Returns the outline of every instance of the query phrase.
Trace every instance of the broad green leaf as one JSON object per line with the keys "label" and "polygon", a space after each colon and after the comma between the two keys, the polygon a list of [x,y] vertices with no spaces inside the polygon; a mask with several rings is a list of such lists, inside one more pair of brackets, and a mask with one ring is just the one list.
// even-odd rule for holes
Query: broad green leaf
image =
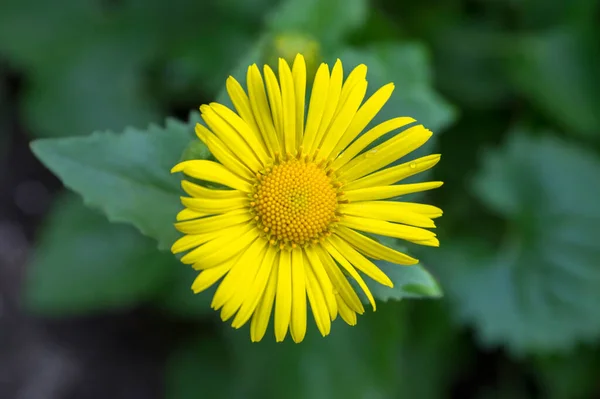
{"label": "broad green leaf", "polygon": [[509,221],[505,239],[497,251],[492,250],[491,246],[476,238],[448,239],[439,250],[427,257],[428,263],[436,268],[448,296],[456,304],[455,309],[462,321],[475,326],[482,341],[490,345],[507,345],[515,354],[530,351],[547,352],[571,349],[578,341],[589,341],[600,336],[600,316],[595,306],[600,300],[600,270],[597,266],[600,249],[596,238],[600,235],[600,229],[596,221],[600,216],[597,200],[600,196],[600,186],[592,183],[600,177],[600,164],[593,154],[583,149],[549,136],[530,138],[523,132],[515,132],[503,148],[485,155],[482,169],[474,181],[474,191],[487,207]]}
{"label": "broad green leaf", "polygon": [[148,299],[162,289],[175,260],[168,254],[160,253],[151,239],[141,236],[134,228],[120,224],[112,224],[102,215],[84,206],[80,199],[70,194],[58,198],[40,234],[28,272],[25,287],[27,304],[34,312],[52,315],[82,314],[109,309],[130,307]]}
{"label": "broad green leaf", "polygon": [[284,0],[278,9],[270,16],[268,25],[275,34],[286,33],[292,33],[305,34],[314,38],[326,48],[336,48],[349,33],[363,25],[366,20],[368,11],[368,2],[364,0],[331,0],[327,1],[315,0]]}
{"label": "broad green leaf", "polygon": [[146,131],[129,128],[122,135],[109,132],[97,132],[87,137],[78,137],[54,139],[42,139],[33,142],[31,146],[34,153],[49,169],[61,179],[65,186],[82,195],[87,205],[101,209],[111,221],[129,223],[136,227],[144,234],[157,240],[161,249],[168,249],[177,238],[178,234],[173,226],[177,212],[182,208],[179,201],[180,193],[178,177],[170,175],[170,170],[178,161],[192,137],[189,126],[173,120],[168,120],[165,128],[153,125]]}
{"label": "broad green leaf", "polygon": [[597,78],[597,72],[600,66],[600,59],[593,51],[597,42],[589,43],[576,31],[565,29],[527,36],[515,42],[515,55],[511,65],[512,77],[519,90],[535,105],[570,132],[586,136],[598,137],[600,129],[600,82]]}

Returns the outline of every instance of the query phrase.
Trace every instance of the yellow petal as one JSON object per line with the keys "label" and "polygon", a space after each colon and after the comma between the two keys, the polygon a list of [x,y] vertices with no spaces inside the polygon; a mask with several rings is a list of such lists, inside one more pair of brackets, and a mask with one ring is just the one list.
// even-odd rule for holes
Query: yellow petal
{"label": "yellow petal", "polygon": [[246,93],[238,81],[230,75],[226,82],[226,89],[233,104],[240,117],[249,125],[253,133],[264,145],[264,141],[260,132],[260,130],[252,112],[250,101]]}
{"label": "yellow petal", "polygon": [[221,190],[208,188],[191,182],[186,180],[182,180],[181,185],[183,189],[186,193],[192,197],[200,198],[215,199],[247,198],[247,194],[237,190]]}
{"label": "yellow petal", "polygon": [[240,328],[248,321],[256,309],[267,287],[268,282],[275,264],[278,260],[278,252],[274,247],[268,246],[265,256],[261,263],[259,270],[246,299],[242,305],[232,324],[233,328]]}
{"label": "yellow petal", "polygon": [[267,328],[275,299],[278,277],[278,265],[274,263],[266,288],[257,308],[252,317],[250,333],[252,342],[259,342],[263,338]]}
{"label": "yellow petal", "polygon": [[247,207],[250,201],[246,198],[215,199],[181,197],[181,201],[183,205],[197,212],[200,212],[208,214],[214,214],[223,213]]}
{"label": "yellow petal", "polygon": [[287,250],[282,250],[280,253],[278,272],[277,289],[275,309],[275,334],[277,342],[282,342],[285,338],[290,323],[292,307],[292,288],[291,251]]}
{"label": "yellow petal", "polygon": [[327,159],[336,145],[348,127],[350,123],[365,95],[367,88],[367,81],[364,80],[357,83],[352,89],[348,97],[348,98],[331,124],[328,132],[323,139],[320,149],[319,156]]}
{"label": "yellow petal", "polygon": [[[326,336],[330,333],[331,323],[330,315],[328,310],[328,306],[321,288],[318,281],[310,267],[306,267],[306,282],[307,294],[315,321],[316,324],[322,336]],[[335,296],[332,295],[336,310],[338,305],[335,301]]]}
{"label": "yellow petal", "polygon": [[372,187],[354,190],[349,190],[344,192],[346,199],[351,202],[373,200],[377,200],[393,198],[408,194],[434,189],[442,186],[443,182],[436,181],[430,182],[384,186]]}
{"label": "yellow petal", "polygon": [[170,251],[174,254],[180,253],[196,247],[211,240],[216,238],[222,234],[219,232],[215,232],[211,233],[194,235],[186,235],[180,238],[173,244]]}
{"label": "yellow petal", "polygon": [[402,265],[413,265],[418,263],[418,260],[407,255],[392,249],[381,244],[376,241],[348,228],[339,225],[336,230],[336,234],[356,248],[365,255],[375,259],[379,259]]}
{"label": "yellow petal", "polygon": [[242,250],[246,248],[251,242],[255,240],[258,234],[253,226],[243,224],[235,226],[229,230],[227,235],[222,235],[193,250],[181,258],[181,262],[185,264],[193,264],[194,269],[203,269],[215,266],[236,255]]}
{"label": "yellow petal", "polygon": [[267,240],[258,239],[251,246],[241,257],[240,262],[243,266],[243,272],[240,279],[232,285],[233,293],[232,297],[224,303],[221,313],[221,319],[225,321],[229,320],[240,308],[246,299],[264,258],[266,251]]}
{"label": "yellow petal", "polygon": [[283,122],[283,112],[281,90],[276,76],[269,65],[265,65],[263,69],[267,90],[270,107],[275,129],[280,145],[279,151],[284,152]]}
{"label": "yellow petal", "polygon": [[206,144],[212,155],[228,169],[243,179],[250,181],[253,177],[253,175],[249,168],[243,163],[242,163],[238,157],[231,152],[223,142],[205,127],[198,123],[195,128],[197,136]]}
{"label": "yellow petal", "polygon": [[432,136],[432,132],[426,129],[421,124],[410,128],[374,148],[369,150],[355,158],[337,171],[340,179],[350,182],[382,168],[420,147]]}
{"label": "yellow petal", "polygon": [[227,107],[221,104],[212,102],[210,106],[219,116],[235,129],[238,134],[245,142],[262,163],[264,166],[268,160],[268,156],[262,140],[253,132],[251,127],[237,114]]}
{"label": "yellow petal", "polygon": [[333,234],[329,239],[329,241],[339,252],[343,256],[356,268],[369,277],[381,284],[389,287],[393,287],[393,284],[387,275],[372,262],[366,258],[353,248],[344,240]]}
{"label": "yellow petal", "polygon": [[304,131],[304,113],[306,89],[306,65],[304,57],[300,54],[297,54],[292,68],[292,72],[294,84],[296,115],[296,142],[299,146],[302,143]]}
{"label": "yellow petal", "polygon": [[294,88],[294,79],[289,66],[283,58],[279,58],[279,76],[281,84],[281,93],[283,109],[282,112],[282,126],[285,151],[295,156],[296,152],[296,100]]}
{"label": "yellow petal", "polygon": [[366,284],[362,278],[351,264],[330,242],[326,241],[324,245],[329,254],[335,259],[358,284],[363,291],[367,297],[373,308],[373,310],[376,310],[376,304],[373,296]]}
{"label": "yellow petal", "polygon": [[[416,121],[412,118],[406,117],[398,117],[386,121],[374,127],[360,137],[355,141],[344,151],[337,158],[331,166],[335,169],[339,169],[350,161],[365,148],[374,141],[380,137],[392,131],[405,126]],[[351,124],[342,138],[339,142],[334,151],[334,154],[344,149],[351,142],[349,141],[342,145],[349,131],[351,131],[353,124]],[[353,121],[357,119],[362,108],[358,112]],[[356,135],[361,132],[359,130]]]}
{"label": "yellow petal", "polygon": [[360,64],[353,69],[348,76],[343,85],[340,96],[339,104],[345,104],[349,97],[351,92],[356,85],[358,83],[366,80],[367,70],[367,66],[364,64]]}
{"label": "yellow petal", "polygon": [[[345,149],[367,126],[377,114],[389,99],[394,89],[394,85],[389,83],[376,91],[360,108],[355,115],[350,125],[341,138],[333,151],[334,155]],[[413,118],[396,118],[404,123],[387,131],[390,131],[415,121]],[[373,129],[365,134],[360,138],[367,136],[368,141],[367,145],[375,139],[368,139],[374,136]],[[379,129],[377,132],[378,133],[383,129]],[[336,167],[342,166],[339,163]],[[347,159],[351,159],[355,154]],[[356,153],[360,152],[361,148]],[[385,132],[380,134],[385,134]]]}
{"label": "yellow petal", "polygon": [[256,64],[254,64],[248,68],[247,78],[248,90],[252,111],[260,129],[261,134],[269,152],[273,157],[276,152],[279,153],[280,149],[279,141],[275,129],[264,85],[264,81]]}
{"label": "yellow petal", "polygon": [[348,280],[334,261],[329,254],[329,253],[319,246],[315,246],[314,249],[318,254],[326,271],[332,282],[334,288],[349,306],[355,311],[361,314],[364,313],[364,308],[358,296],[350,284]]}
{"label": "yellow petal", "polygon": [[254,217],[247,209],[238,210],[229,212],[216,216],[205,217],[201,219],[177,223],[174,226],[181,232],[187,234],[201,234],[219,230],[246,222]]}
{"label": "yellow petal", "polygon": [[194,281],[192,285],[192,289],[195,294],[197,294],[205,290],[213,285],[220,279],[230,270],[234,263],[234,259],[227,261],[220,265],[212,268],[201,271]]}
{"label": "yellow petal", "polygon": [[252,170],[258,170],[263,166],[258,158],[252,149],[248,144],[231,125],[228,120],[223,119],[210,105],[202,105],[200,108],[202,118],[212,131],[240,160],[242,162]]}
{"label": "yellow petal", "polygon": [[323,137],[325,136],[328,131],[338,105],[340,95],[342,86],[343,76],[343,70],[341,61],[338,58],[332,70],[327,97],[320,124],[311,147],[308,151],[312,152],[319,148]]}
{"label": "yellow petal", "polygon": [[327,94],[329,89],[330,81],[329,68],[327,64],[322,63],[317,71],[313,85],[308,110],[306,126],[302,143],[302,146],[308,151],[312,148],[321,122],[327,101]]}
{"label": "yellow petal", "polygon": [[339,311],[341,317],[345,322],[351,326],[357,325],[357,317],[355,311],[350,308],[349,306],[340,295],[336,295],[336,298]]}
{"label": "yellow petal", "polygon": [[439,162],[441,155],[437,154],[433,154],[416,159],[393,167],[387,168],[347,184],[342,188],[345,190],[353,190],[363,188],[388,185],[396,183],[404,179],[429,169],[436,165]]}
{"label": "yellow petal", "polygon": [[426,228],[435,228],[434,222],[427,216],[414,212],[410,211],[407,207],[403,207],[403,203],[395,201],[372,201],[368,202],[359,202],[339,205],[338,211],[343,214],[399,223]]}
{"label": "yellow petal", "polygon": [[176,217],[177,222],[178,221],[183,221],[200,218],[208,215],[207,213],[194,211],[190,209],[185,208],[178,213]]}
{"label": "yellow petal", "polygon": [[[421,242],[433,240],[437,241],[433,232],[415,227],[392,223],[384,221],[353,216],[344,215],[340,221],[339,224],[355,229],[371,233],[393,237],[403,239],[412,242]],[[438,245],[430,245],[434,247]]]}
{"label": "yellow petal", "polygon": [[182,172],[187,175],[194,178],[220,184],[246,192],[250,192],[252,188],[252,185],[230,171],[222,165],[213,161],[203,160],[192,160],[179,163],[171,170],[172,173],[177,172]]}
{"label": "yellow petal", "polygon": [[330,319],[335,320],[338,312],[335,298],[333,285],[321,261],[319,256],[314,249],[308,247],[304,248],[309,267],[309,268],[317,281],[322,292],[328,309]]}
{"label": "yellow petal", "polygon": [[301,342],[305,337],[307,322],[307,305],[305,268],[304,261],[303,252],[301,248],[297,248],[292,250],[291,266],[292,270],[292,305],[290,331],[293,340],[297,343]]}

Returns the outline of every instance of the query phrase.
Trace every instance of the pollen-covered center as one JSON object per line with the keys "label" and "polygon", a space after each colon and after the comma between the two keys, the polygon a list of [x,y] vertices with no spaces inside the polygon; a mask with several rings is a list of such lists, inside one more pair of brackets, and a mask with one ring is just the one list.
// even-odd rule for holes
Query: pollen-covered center
{"label": "pollen-covered center", "polygon": [[337,206],[337,185],[327,173],[316,163],[293,159],[276,165],[259,175],[259,182],[256,188],[252,205],[256,212],[256,219],[260,228],[264,231],[272,244],[281,244],[302,245],[311,241],[318,240],[320,236],[328,233],[328,229],[332,222],[336,220],[335,213]]}

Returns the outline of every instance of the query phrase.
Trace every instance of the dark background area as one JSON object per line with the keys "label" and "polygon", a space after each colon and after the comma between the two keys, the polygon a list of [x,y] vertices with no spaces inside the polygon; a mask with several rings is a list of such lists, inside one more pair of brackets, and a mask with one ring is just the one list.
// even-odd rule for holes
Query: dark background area
{"label": "dark background area", "polygon": [[[186,1],[88,0],[0,0],[0,398],[13,399],[280,397],[292,392],[299,397],[390,398],[554,398],[559,399],[600,398],[600,311],[600,214],[597,195],[600,188],[600,2],[592,0],[559,1],[525,0],[373,1],[328,7],[329,1],[288,2],[299,16],[295,32],[302,40],[277,43],[288,23],[278,14],[286,2],[271,0]],[[219,96],[226,77],[244,63],[244,55],[260,43],[264,61],[308,48],[314,37],[321,47],[312,57],[330,59],[350,48],[368,48],[379,43],[416,44],[425,56],[424,70],[396,68],[393,52],[377,59],[385,72],[401,80],[428,75],[406,102],[423,114],[439,137],[433,145],[444,156],[433,177],[445,182],[444,188],[426,199],[446,212],[440,223],[441,252],[423,255],[447,295],[441,300],[388,302],[358,323],[376,326],[346,348],[316,355],[318,347],[289,349],[290,356],[270,363],[242,345],[233,344],[210,309],[172,312],[156,302],[160,294],[64,310],[32,275],[39,273],[35,253],[47,254],[50,218],[66,195],[60,181],[36,159],[29,148],[30,140],[85,135],[97,130],[122,131],[127,125],[141,128],[170,116],[186,121],[196,107]],[[347,349],[360,346],[369,356],[345,359]],[[337,380],[350,379],[365,380],[359,391]],[[300,370],[305,361],[322,379]],[[77,283],[76,274],[57,277]],[[518,260],[505,260],[516,248]],[[322,396],[308,393],[313,383]],[[344,362],[364,367],[349,370]],[[325,343],[337,339],[335,329]],[[158,284],[157,293],[171,286]]]}

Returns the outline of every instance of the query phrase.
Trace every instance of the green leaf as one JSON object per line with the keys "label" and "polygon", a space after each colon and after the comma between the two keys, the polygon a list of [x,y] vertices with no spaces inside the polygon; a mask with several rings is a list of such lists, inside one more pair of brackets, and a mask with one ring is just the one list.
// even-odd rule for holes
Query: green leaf
{"label": "green leaf", "polygon": [[574,133],[589,137],[593,136],[597,137],[600,130],[600,83],[597,78],[597,72],[600,66],[600,60],[593,51],[596,41],[589,45],[577,32],[565,29],[527,36],[515,42],[515,55],[511,65],[512,77],[516,86],[534,104],[566,129]]}
{"label": "green leaf", "polygon": [[448,296],[456,304],[455,308],[461,321],[475,326],[482,341],[489,345],[507,345],[514,353],[521,354],[528,351],[546,352],[568,350],[579,341],[590,341],[600,336],[600,317],[596,305],[600,300],[600,271],[596,265],[600,250],[597,239],[600,235],[600,228],[597,222],[600,216],[597,200],[600,196],[600,185],[591,184],[600,176],[600,162],[588,151],[552,137],[529,138],[523,131],[513,134],[503,148],[486,155],[482,169],[474,181],[474,191],[488,208],[506,219],[509,227],[503,244],[496,253],[489,245],[476,238],[441,240],[446,243],[437,251],[428,253],[427,261],[438,273]]}
{"label": "green leaf", "polygon": [[323,47],[328,48],[337,47],[349,33],[363,25],[367,18],[368,2],[364,0],[331,0],[327,1],[315,0],[287,0],[270,16],[269,23],[270,28],[275,34],[284,33],[294,33],[305,34],[315,38]]}
{"label": "green leaf", "polygon": [[177,212],[181,209],[179,197],[180,193],[178,177],[170,175],[170,170],[177,162],[191,139],[190,129],[187,125],[170,119],[164,128],[152,124],[147,132],[129,128],[122,134],[107,132],[97,132],[87,137],[78,137],[54,139],[42,139],[33,142],[31,146],[34,153],[50,170],[60,178],[67,187],[80,194],[88,205],[102,210],[111,221],[129,223],[136,227],[144,234],[156,239],[160,249],[168,249],[177,238],[178,234],[173,226]]}
{"label": "green leaf", "polygon": [[142,236],[133,228],[120,224],[112,224],[102,215],[85,207],[79,198],[71,194],[60,197],[55,204],[40,234],[25,286],[25,293],[28,306],[35,312],[53,315],[83,314],[96,311],[133,306],[148,299],[161,289],[174,261],[170,255],[159,252],[152,240]]}
{"label": "green leaf", "polygon": [[375,261],[376,265],[391,279],[394,284],[393,288],[387,287],[368,279],[367,284],[375,298],[382,301],[395,300],[400,300],[404,298],[439,298],[443,296],[442,290],[432,275],[420,264],[409,266],[403,266],[384,261]]}

